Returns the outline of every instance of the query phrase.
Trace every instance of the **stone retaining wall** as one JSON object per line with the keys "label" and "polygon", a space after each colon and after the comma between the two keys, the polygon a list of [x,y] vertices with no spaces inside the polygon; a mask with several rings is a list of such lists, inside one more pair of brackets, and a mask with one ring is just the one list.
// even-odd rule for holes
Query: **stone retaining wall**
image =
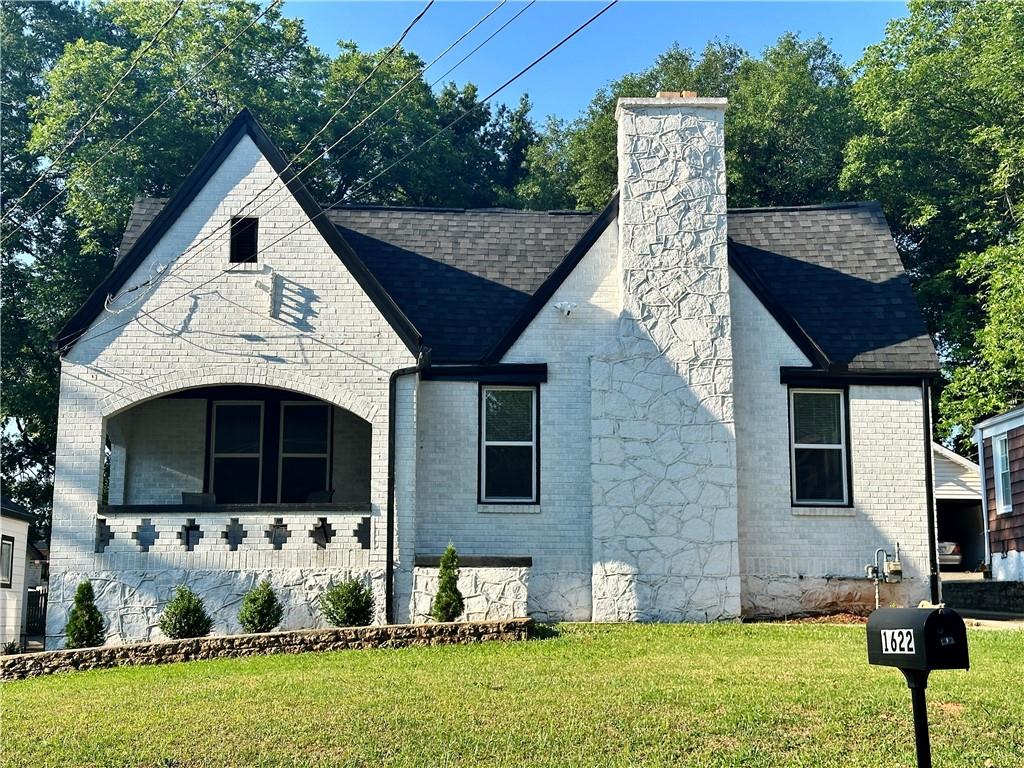
{"label": "stone retaining wall", "polygon": [[58,672],[258,655],[375,648],[393,648],[478,643],[476,642],[527,640],[533,621],[527,618],[499,621],[398,625],[304,630],[254,634],[229,635],[151,643],[144,643],[83,649],[63,650],[0,657],[0,680],[22,679]]}

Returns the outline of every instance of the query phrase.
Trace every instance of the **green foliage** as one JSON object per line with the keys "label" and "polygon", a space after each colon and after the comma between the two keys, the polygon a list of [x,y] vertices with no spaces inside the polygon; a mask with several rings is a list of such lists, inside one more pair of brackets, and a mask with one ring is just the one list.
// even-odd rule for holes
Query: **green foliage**
{"label": "green foliage", "polygon": [[462,595],[458,588],[457,582],[459,573],[457,553],[454,545],[450,543],[440,558],[438,578],[438,589],[432,604],[431,615],[438,622],[452,622],[464,611],[464,603]]}
{"label": "green foliage", "polygon": [[173,597],[161,615],[158,626],[166,637],[173,639],[204,637],[210,633],[213,625],[213,620],[209,615],[201,598],[195,592],[183,585],[177,588]]}
{"label": "green foliage", "polygon": [[371,588],[355,578],[350,578],[329,588],[320,598],[321,611],[332,625],[341,627],[369,625],[373,621],[374,605],[374,596]]}
{"label": "green foliage", "polygon": [[65,629],[66,647],[71,648],[81,648],[101,646],[105,641],[105,630],[103,618],[95,603],[94,591],[90,581],[84,580],[78,584],[73,603]]}
{"label": "green foliage", "polygon": [[[2,212],[13,216],[2,224],[2,253],[3,335],[0,460],[5,491],[39,515],[39,535],[46,539],[56,440],[59,360],[51,350],[52,338],[110,269],[133,201],[137,196],[169,196],[241,108],[250,107],[281,149],[301,169],[411,79],[400,96],[303,174],[303,181],[321,199],[416,205],[487,206],[515,203],[515,189],[526,172],[526,157],[536,136],[525,99],[516,108],[483,106],[472,84],[435,93],[419,72],[424,63],[413,53],[397,50],[301,157],[294,157],[349,97],[385,53],[361,51],[353,42],[342,42],[333,56],[310,45],[301,21],[288,18],[277,7],[243,33],[267,4],[245,1],[188,0],[82,135],[20,207],[11,207],[47,161],[63,149],[169,15],[172,4],[109,0],[89,4],[60,0],[54,3],[0,3],[0,79],[4,189]],[[474,108],[472,116],[394,169],[380,173],[467,108]],[[68,190],[35,219],[26,218],[65,186]],[[119,145],[118,141],[159,106],[159,110]]]}
{"label": "green foliage", "polygon": [[983,299],[984,322],[976,335],[977,364],[956,367],[949,383],[943,391],[940,402],[942,418],[938,425],[940,436],[956,439],[964,453],[972,450],[970,438],[973,424],[988,416],[1006,411],[1024,402],[1024,231],[1011,244],[989,248],[980,254],[970,254],[961,260],[961,275],[977,286]]}
{"label": "green foliage", "polygon": [[[615,104],[619,97],[651,96],[658,91],[691,90],[706,96],[724,96],[730,98],[725,139],[730,206],[744,206],[816,203],[838,198],[844,145],[855,130],[857,119],[852,106],[850,77],[838,57],[821,37],[806,41],[787,33],[757,59],[728,42],[712,41],[698,58],[692,51],[673,46],[647,70],[625,76],[596,94],[584,116],[570,127],[566,150],[574,178],[567,185],[581,207],[599,208],[605,204],[615,189],[617,172]],[[551,175],[555,184],[564,184],[567,177]],[[533,182],[544,183],[542,176]]]}
{"label": "green foliage", "polygon": [[1008,329],[1000,319],[1013,303],[1011,287],[997,273],[1001,260],[1012,264],[1019,237],[1013,233],[1024,216],[1024,46],[1024,6],[990,0],[959,4],[917,1],[910,3],[908,16],[889,23],[884,40],[866,50],[855,90],[855,103],[865,123],[864,131],[849,144],[843,182],[855,195],[881,199],[929,327],[953,384],[941,397],[941,429],[947,436],[957,429],[966,429],[971,419],[987,415],[1020,400],[1019,377],[1006,367],[1016,334],[999,343],[995,338]]}
{"label": "green foliage", "polygon": [[3,643],[1,654],[4,655],[13,655],[21,653],[21,645],[16,641],[10,641]]}
{"label": "green foliage", "polygon": [[284,610],[269,581],[264,580],[244,595],[238,616],[239,621],[244,630],[249,633],[270,632],[282,622]]}

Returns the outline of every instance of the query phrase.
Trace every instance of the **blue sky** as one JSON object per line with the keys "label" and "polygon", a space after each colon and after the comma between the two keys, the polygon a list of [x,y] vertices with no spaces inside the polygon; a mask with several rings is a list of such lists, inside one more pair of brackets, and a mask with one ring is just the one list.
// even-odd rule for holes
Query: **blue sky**
{"label": "blue sky", "polygon": [[[537,119],[552,114],[571,120],[583,110],[596,89],[626,73],[644,68],[673,42],[700,51],[708,40],[726,37],[751,52],[759,52],[786,31],[795,31],[806,37],[823,34],[848,64],[855,64],[866,46],[881,39],[888,20],[906,15],[905,3],[879,2],[622,2],[497,97],[498,101],[514,103],[525,90],[530,96]],[[586,2],[538,2],[448,77],[461,84],[472,80],[487,94],[606,4]],[[283,14],[304,20],[311,41],[326,52],[335,53],[339,39],[355,40],[362,49],[376,50],[390,45],[426,2],[376,2],[285,0]],[[436,3],[406,38],[406,46],[429,62],[498,2],[456,2],[449,0]],[[471,36],[426,74],[437,77],[522,7],[520,1],[509,1]]]}

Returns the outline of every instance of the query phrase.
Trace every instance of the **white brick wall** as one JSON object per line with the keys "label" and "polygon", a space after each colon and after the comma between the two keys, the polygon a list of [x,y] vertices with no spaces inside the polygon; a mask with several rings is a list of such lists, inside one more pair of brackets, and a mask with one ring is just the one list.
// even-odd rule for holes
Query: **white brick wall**
{"label": "white brick wall", "polygon": [[871,562],[876,548],[883,547],[892,554],[898,540],[906,579],[902,586],[887,591],[888,600],[912,605],[928,596],[928,565],[926,487],[921,395],[919,387],[853,386],[849,390],[854,507],[850,508],[794,508],[791,503],[787,387],[779,382],[779,366],[808,366],[809,362],[739,277],[731,281],[739,491],[740,564],[743,577],[743,609],[745,614],[779,614],[834,607],[855,602],[873,604],[873,586],[864,579],[864,566]]}
{"label": "white brick wall", "polygon": [[[261,199],[270,203],[245,212],[259,216],[260,265],[220,275],[229,266],[227,227],[174,267],[178,254],[242,211],[243,204],[277,177],[249,138],[242,139],[124,287],[141,283],[156,273],[157,265],[172,264],[137,305],[119,314],[103,314],[63,360],[55,485],[51,568],[55,579],[122,570],[177,572],[173,569],[244,569],[248,552],[208,551],[166,553],[156,558],[135,552],[94,553],[97,496],[100,484],[105,421],[137,403],[183,388],[229,384],[274,386],[317,397],[353,412],[372,424],[372,543],[367,575],[383,573],[387,489],[388,379],[391,370],[414,363],[411,354],[311,223],[273,244],[305,217],[299,206],[276,183]],[[256,285],[257,279],[266,281],[272,268],[286,288],[278,317],[269,316],[267,294]],[[51,646],[61,641],[64,592],[54,596],[48,628]],[[271,567],[296,567],[300,558],[286,549],[266,556]],[[117,329],[129,317],[135,321]]]}
{"label": "white brick wall", "polygon": [[[421,381],[418,441],[417,553],[438,555],[451,540],[463,555],[526,555],[534,557],[529,580],[529,611],[538,618],[587,620],[591,613],[590,466],[590,358],[616,337],[620,299],[616,242],[618,233],[614,224],[608,228],[504,357],[504,363],[548,363],[549,377],[540,392],[540,430],[541,492],[539,505],[514,506],[477,503],[478,383]],[[552,306],[562,300],[577,303],[570,317],[565,317]]]}

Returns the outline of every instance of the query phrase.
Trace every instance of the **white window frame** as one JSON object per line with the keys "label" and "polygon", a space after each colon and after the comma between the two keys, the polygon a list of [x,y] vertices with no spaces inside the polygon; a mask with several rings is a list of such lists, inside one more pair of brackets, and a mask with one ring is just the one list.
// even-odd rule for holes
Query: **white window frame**
{"label": "white window frame", "polygon": [[[1004,494],[1002,480],[1003,474],[1010,478],[1008,432],[992,437],[992,446],[996,509],[996,514],[1012,514],[1012,490],[1009,498]],[[1005,463],[1005,472],[1001,465]]]}
{"label": "white window frame", "polygon": [[[254,458],[258,459],[257,494],[257,504],[262,503],[262,479],[264,435],[264,413],[265,405],[264,401],[225,400],[212,402],[212,417],[210,443],[210,475],[209,488],[211,493],[215,487],[215,470],[217,458]],[[234,405],[259,406],[259,453],[222,453],[217,451],[216,440],[216,422],[218,407],[222,405]]]}
{"label": "white window frame", "polygon": [[[792,503],[797,506],[832,506],[841,507],[850,505],[850,486],[848,473],[849,463],[849,443],[847,435],[846,392],[841,389],[815,388],[790,388],[789,393],[789,431]],[[824,449],[841,451],[842,484],[843,500],[801,499],[797,497],[796,454],[797,449]],[[839,402],[840,443],[836,444],[812,443],[797,443],[795,429],[795,396],[799,394],[830,394],[838,396]]]}
{"label": "white window frame", "polygon": [[[280,504],[283,487],[283,462],[285,458],[325,458],[325,486],[329,491],[331,483],[331,461],[333,410],[332,406],[327,402],[306,400],[304,401],[280,401],[279,423],[278,466],[278,478],[277,499]],[[286,406],[322,407],[327,409],[326,430],[326,453],[284,453],[285,410]]]}
{"label": "white window frame", "polygon": [[[480,441],[479,446],[480,456],[479,495],[481,503],[490,503],[535,504],[538,499],[538,456],[539,430],[538,417],[539,387],[530,385],[482,385],[480,391],[479,417],[480,421]],[[514,446],[531,448],[531,497],[492,497],[487,495],[486,476],[486,466],[487,448],[493,446]],[[531,393],[531,408],[530,415],[531,441],[487,441],[486,411],[487,395],[489,391],[527,391]]]}

